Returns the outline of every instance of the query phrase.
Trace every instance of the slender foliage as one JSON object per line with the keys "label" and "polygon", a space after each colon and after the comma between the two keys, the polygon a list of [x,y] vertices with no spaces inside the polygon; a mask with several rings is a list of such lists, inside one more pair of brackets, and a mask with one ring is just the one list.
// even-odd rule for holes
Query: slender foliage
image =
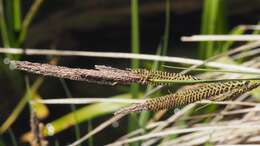
{"label": "slender foliage", "polygon": [[[138,53],[140,52],[139,35],[139,11],[138,0],[131,0],[131,43],[132,53]],[[129,131],[136,129],[138,124],[137,115],[130,115],[129,120]],[[131,87],[131,91],[133,98],[138,98],[139,86],[137,85],[132,85]],[[139,60],[133,59],[131,63],[131,67],[134,68],[139,68],[140,64]]]}
{"label": "slender foliage", "polygon": [[[201,32],[203,34],[221,34],[225,32],[226,28],[226,18],[225,20],[226,14],[225,15],[226,3],[228,3],[224,0],[204,0],[203,13],[202,17]],[[221,47],[222,43],[208,42],[204,42],[200,43],[200,57],[205,58],[207,58],[214,55],[216,53],[222,52],[221,51]]]}

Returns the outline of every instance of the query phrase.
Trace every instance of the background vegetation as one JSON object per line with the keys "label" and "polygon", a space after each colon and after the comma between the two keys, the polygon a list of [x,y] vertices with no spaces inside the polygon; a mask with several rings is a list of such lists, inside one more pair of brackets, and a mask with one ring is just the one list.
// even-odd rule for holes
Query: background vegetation
{"label": "background vegetation", "polygon": [[[185,43],[180,41],[181,36],[197,34],[257,34],[259,31],[245,30],[239,25],[246,24],[258,24],[260,9],[260,4],[258,0],[247,1],[243,0],[174,0],[154,1],[136,0],[122,1],[112,0],[108,1],[98,0],[92,1],[70,0],[55,0],[51,1],[37,0],[26,1],[16,0],[0,0],[0,13],[1,47],[6,48],[30,48],[108,52],[124,52],[141,53],[204,59],[230,50],[247,42],[237,42],[231,41],[219,42]],[[90,68],[97,64],[101,64],[121,68],[143,68],[164,70],[164,62],[106,58],[76,57],[34,56],[6,54],[1,53],[0,66],[0,100],[0,121],[1,125],[0,132],[0,145],[25,145],[24,141],[30,139],[28,135],[30,128],[30,108],[27,101],[37,98],[45,98],[97,97],[142,98],[145,93],[151,91],[152,87],[134,85],[130,86],[104,86],[54,78],[47,78],[11,70],[6,64],[7,58],[15,60],[25,60],[37,62],[47,62],[71,67]],[[40,121],[47,125],[43,131],[50,145],[63,145],[71,143],[110,117],[115,111],[124,104],[102,103],[87,105],[53,105],[37,104],[32,107]],[[134,130],[146,126],[155,113],[144,112],[140,114],[132,114],[86,141],[83,145],[103,145],[114,141],[121,136]],[[225,63],[241,64],[249,60],[249,58],[225,58]],[[199,113],[211,113],[219,110],[219,106],[211,105],[201,109]],[[161,89],[150,97],[155,97],[169,92]],[[48,133],[48,124],[54,127],[55,133]],[[188,67],[184,64],[171,64],[166,65]],[[178,125],[189,126],[186,122],[179,121]],[[206,118],[199,122],[206,123],[212,119]],[[170,111],[163,118],[168,117],[174,113]],[[202,74],[210,79],[212,75]],[[165,139],[175,139],[172,135]],[[137,142],[132,145],[141,144]]]}

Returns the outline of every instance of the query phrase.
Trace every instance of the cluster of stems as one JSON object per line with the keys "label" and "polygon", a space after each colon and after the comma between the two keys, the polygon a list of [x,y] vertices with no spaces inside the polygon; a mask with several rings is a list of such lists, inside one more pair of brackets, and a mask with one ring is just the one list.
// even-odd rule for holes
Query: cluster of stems
{"label": "cluster of stems", "polygon": [[[145,85],[149,84],[154,85],[172,85],[172,83],[162,82],[165,81],[190,81],[195,80],[200,81],[200,79],[190,75],[186,75],[177,73],[173,73],[162,71],[158,71],[142,69],[128,69],[124,70],[105,66],[95,66],[95,69],[87,69],[71,68],[47,64],[35,63],[24,61],[11,61],[10,64],[12,68],[25,71],[43,75],[69,79],[73,80],[84,81],[92,83],[115,85],[120,84],[128,84],[137,83]],[[181,89],[174,93],[159,97],[145,100],[144,102],[140,103],[133,104],[118,111],[114,114],[126,114],[132,112],[139,112],[144,110],[155,111],[163,109],[169,109],[183,106],[192,103],[203,100],[221,101],[233,98],[249,91],[260,86],[259,80],[253,81],[249,80],[243,81],[239,80],[235,81],[234,80],[230,81],[221,81],[210,83],[197,83],[196,86],[192,85],[191,87]],[[163,80],[160,82],[155,80]]]}

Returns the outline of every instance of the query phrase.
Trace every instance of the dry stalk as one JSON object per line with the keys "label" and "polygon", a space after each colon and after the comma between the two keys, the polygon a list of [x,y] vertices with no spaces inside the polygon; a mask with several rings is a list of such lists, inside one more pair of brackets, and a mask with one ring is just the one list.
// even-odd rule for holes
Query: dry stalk
{"label": "dry stalk", "polygon": [[213,130],[216,131],[230,130],[235,129],[240,129],[251,130],[255,129],[256,130],[260,130],[259,121],[257,122],[249,122],[241,124],[242,123],[230,125],[225,125],[207,126],[182,129],[171,128],[164,131],[150,134],[143,135],[141,136],[128,139],[120,141],[114,142],[116,143],[109,144],[109,146],[117,146],[134,142],[142,140],[144,140],[159,137],[163,137],[168,136],[174,134],[180,134],[194,132],[204,131],[208,131],[209,132]]}
{"label": "dry stalk", "polygon": [[180,39],[185,42],[189,42],[206,41],[259,41],[260,39],[260,35],[235,35],[231,34],[233,35],[199,35],[185,36]]}
{"label": "dry stalk", "polygon": [[30,142],[31,146],[47,146],[48,144],[48,142],[44,139],[43,132],[43,127],[44,127],[42,123],[40,123],[36,116],[35,112],[32,109],[31,114],[31,119],[30,123],[31,127],[32,139]]}
{"label": "dry stalk", "polygon": [[159,79],[163,79],[163,78],[179,80],[188,79],[194,79],[196,78],[189,75],[183,75],[174,73],[170,73],[158,71],[150,71],[143,69],[141,70],[143,71],[137,70],[125,70],[104,66],[95,66],[95,69],[89,69],[71,68],[53,65],[48,64],[34,63],[26,61],[10,61],[10,63],[11,67],[15,69],[29,72],[46,76],[51,76],[60,78],[64,78],[72,80],[84,81],[92,83],[103,84],[113,85],[120,84],[129,84],[133,83],[146,84],[155,84],[152,80],[156,78]]}
{"label": "dry stalk", "polygon": [[73,144],[67,145],[70,146],[76,146],[80,144],[84,141],[88,139],[88,138],[101,131],[105,128],[112,124],[112,123],[117,121],[125,116],[127,114],[119,114],[121,115],[116,115],[111,118],[108,120],[104,122],[97,127],[81,138],[72,143]]}
{"label": "dry stalk", "polygon": [[58,66],[47,64],[35,63],[24,61],[12,61],[11,60],[10,65],[14,67],[14,69],[21,70],[34,73],[36,74],[40,74],[46,76],[51,76],[60,78],[64,78],[72,80],[85,81],[92,83],[104,84],[108,84],[113,85],[120,83],[123,84],[138,83],[141,79],[141,77],[128,71],[112,68],[110,67],[96,66],[96,69],[88,69],[70,68]]}
{"label": "dry stalk", "polygon": [[199,66],[204,65],[209,67],[218,68],[229,70],[236,70],[241,71],[254,72],[259,73],[260,71],[257,69],[250,68],[246,67],[242,67],[237,65],[226,64],[222,63],[214,62],[211,61],[227,55],[231,55],[238,52],[253,49],[251,48],[259,47],[260,45],[260,41],[258,41],[254,42],[248,43],[237,48],[235,48],[230,51],[226,53],[226,52],[215,56],[205,61],[203,60],[194,59],[178,57],[162,56],[146,54],[121,53],[115,52],[100,52],[82,51],[60,50],[38,49],[33,49],[25,48],[27,49],[15,48],[0,48],[0,53],[14,54],[35,55],[43,55],[64,56],[77,56],[94,57],[111,58],[136,59],[145,60],[158,61],[167,62],[178,63],[194,65],[195,66],[191,68],[195,68]]}

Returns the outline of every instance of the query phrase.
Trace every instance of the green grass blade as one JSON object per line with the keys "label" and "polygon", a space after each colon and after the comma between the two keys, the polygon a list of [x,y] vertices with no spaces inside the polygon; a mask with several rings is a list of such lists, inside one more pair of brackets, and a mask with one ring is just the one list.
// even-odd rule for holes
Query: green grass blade
{"label": "green grass blade", "polygon": [[[131,41],[132,49],[132,53],[138,53],[140,52],[139,41],[139,15],[138,4],[138,0],[131,0]],[[133,67],[139,67],[139,62],[137,60],[133,60],[133,64],[132,62]]]}
{"label": "green grass blade", "polygon": [[213,83],[222,82],[237,81],[254,81],[259,82],[260,78],[246,78],[244,79],[221,79],[209,80],[211,79],[207,80],[161,80],[151,79],[150,81],[157,83],[165,83],[180,84],[187,84],[202,83]]}
{"label": "green grass blade", "polygon": [[27,32],[30,25],[34,17],[37,13],[39,11],[40,7],[42,4],[44,0],[35,0],[33,4],[32,4],[30,9],[28,13],[26,15],[22,23],[22,25],[20,33],[18,39],[18,44],[23,44],[23,42],[24,42],[27,35]]}
{"label": "green grass blade", "polygon": [[20,0],[13,0],[13,8],[14,14],[13,12],[14,16],[13,14],[14,24],[14,28],[16,31],[20,31],[21,27],[21,6],[20,8],[21,3]]}
{"label": "green grass blade", "polygon": [[170,4],[170,0],[166,0],[165,9],[165,23],[164,32],[163,39],[162,54],[160,55],[164,55],[163,56],[167,54],[168,47],[169,41],[170,25],[170,11],[171,13]]}
{"label": "green grass blade", "polygon": [[[209,25],[208,26],[207,34],[212,34],[216,33],[216,29],[217,15],[219,4],[219,0],[207,0],[209,4],[208,6],[210,7],[208,12],[210,16],[209,15],[209,20],[207,24],[205,25]],[[206,58],[207,58],[213,55],[214,53],[213,54],[214,44],[216,43],[212,42],[207,42],[207,44],[206,49],[207,47],[206,54]]]}
{"label": "green grass blade", "polygon": [[[193,71],[208,72],[213,72],[228,73],[242,74],[253,75],[259,75],[260,73],[248,72],[238,71],[224,70],[212,69],[208,69],[196,68],[194,69],[190,69]],[[182,67],[175,67],[166,65],[162,65],[165,67],[174,69],[185,70],[190,68]]]}
{"label": "green grass blade", "polygon": [[[226,28],[227,19],[226,18],[226,11],[225,13],[226,7],[226,1],[224,0],[204,0],[203,12],[202,16],[201,33],[204,34],[221,34],[225,32]],[[206,42],[201,42],[200,45],[199,53],[201,58],[207,58],[213,55],[218,52],[220,52],[222,51],[220,46],[222,46],[222,42],[215,42],[210,41]],[[216,48],[220,48],[218,49],[216,51]]]}
{"label": "green grass blade", "polygon": [[[72,98],[72,95],[64,79],[60,79],[60,81],[67,97],[68,98]],[[75,124],[75,138],[78,139],[80,138],[80,129],[78,124]],[[76,106],[72,104],[71,103],[70,108],[73,114],[74,113],[75,113],[76,110]],[[74,119],[76,122],[78,118],[76,114],[75,114],[74,115]]]}
{"label": "green grass blade", "polygon": [[[79,124],[83,122],[88,121],[94,118],[104,115],[109,114],[116,111],[121,108],[127,105],[126,103],[97,103],[95,104],[87,105],[87,106],[77,109],[74,113],[72,112],[61,117],[47,124],[45,128],[44,129],[44,135],[47,136],[51,136],[64,130],[76,124]],[[111,97],[112,98],[130,98],[133,96],[130,94],[122,94],[120,95],[119,95]],[[76,114],[78,118],[77,117],[77,121],[75,121],[74,114]]]}
{"label": "green grass blade", "polygon": [[4,15],[4,11],[3,0],[0,0],[0,23],[1,27],[0,25],[1,31],[1,35],[4,47],[8,48],[9,46],[10,48],[10,41],[9,39],[7,26]]}
{"label": "green grass blade", "polygon": [[[203,7],[202,17],[201,26],[201,34],[207,34],[208,32],[208,26],[207,24],[209,20],[208,21],[209,17],[209,8],[210,10],[209,4],[210,4],[208,0],[204,0]],[[200,58],[204,58],[206,54],[205,51],[207,43],[208,42],[202,42],[200,43],[199,44],[199,54]]]}
{"label": "green grass blade", "polygon": [[[15,38],[15,32],[13,26],[14,22],[13,21],[13,2],[12,0],[8,1],[5,1],[5,3],[3,3],[3,0],[1,0],[0,8],[1,14],[0,18],[1,28],[1,33],[3,44],[3,46],[8,48],[11,47],[18,47]],[[16,55],[7,54],[6,56],[9,58],[14,59],[16,59]]]}
{"label": "green grass blade", "polygon": [[[15,30],[13,26],[14,26],[13,13],[13,0],[8,0],[10,1],[5,1],[3,4],[4,8],[3,6],[3,18],[5,22],[4,22],[6,25],[7,36],[9,41],[9,47],[18,47],[16,42],[15,35]],[[10,54],[6,55],[10,58],[16,59],[15,58],[16,55],[8,55]]]}
{"label": "green grass blade", "polygon": [[[28,101],[28,98],[29,94],[27,91],[25,94],[14,109],[13,111],[3,124],[1,125],[0,129],[0,133],[2,133],[6,131],[14,122],[20,114],[26,105]],[[29,90],[31,93],[35,93],[38,89],[39,88],[43,81],[43,79],[41,78],[37,80],[36,80]]]}
{"label": "green grass blade", "polygon": [[[227,1],[225,0],[219,0],[219,5],[217,13],[216,11],[217,15],[217,23],[215,33],[218,34],[223,34],[227,33],[227,26],[228,22],[226,21],[228,21],[227,16]],[[226,51],[228,50],[223,50],[222,47],[225,42],[216,42],[216,46],[215,46],[216,51],[212,52],[214,53],[213,55],[217,53],[221,53]]]}
{"label": "green grass blade", "polygon": [[[90,138],[89,136],[88,142],[88,146],[94,146],[94,140],[92,139],[94,139],[92,135]],[[92,131],[93,129],[92,122],[90,119],[88,122],[88,131]]]}
{"label": "green grass blade", "polygon": [[9,130],[8,128],[8,132],[10,136],[11,140],[13,146],[18,146],[16,138],[12,129],[10,128]]}
{"label": "green grass blade", "polygon": [[[132,53],[138,53],[140,52],[139,37],[139,15],[138,4],[138,0],[131,0],[131,43]],[[128,123],[129,132],[137,128],[138,127],[137,116],[136,114],[130,114],[129,119],[129,125]],[[139,92],[139,86],[136,84],[135,84],[131,86],[132,99],[133,98],[137,98],[137,96]],[[131,63],[131,67],[134,68],[139,68],[140,64],[139,60],[133,59]]]}

